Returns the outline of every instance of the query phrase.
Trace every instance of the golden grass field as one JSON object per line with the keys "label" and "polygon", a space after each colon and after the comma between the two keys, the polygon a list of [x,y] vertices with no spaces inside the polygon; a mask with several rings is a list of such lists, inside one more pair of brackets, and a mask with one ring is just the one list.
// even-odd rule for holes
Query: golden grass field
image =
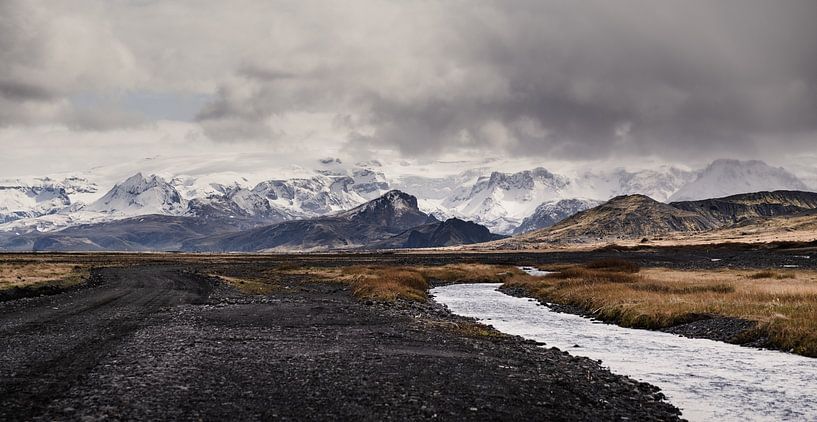
{"label": "golden grass field", "polygon": [[0,262],[0,290],[14,288],[21,288],[36,287],[47,284],[65,287],[82,282],[87,275],[87,268],[73,264],[63,263],[39,262],[11,263],[13,262]]}
{"label": "golden grass field", "polygon": [[532,296],[552,302],[577,306],[595,314],[598,318],[628,327],[647,328],[663,328],[689,321],[696,315],[707,314],[743,319],[758,322],[753,336],[767,336],[773,346],[807,356],[817,357],[817,272],[802,270],[738,270],[734,269],[682,271],[659,268],[623,272],[620,268],[588,268],[584,266],[569,266],[553,269],[560,272],[544,277],[514,276],[505,282],[505,286],[521,288]]}
{"label": "golden grass field", "polygon": [[392,301],[398,299],[426,301],[431,279],[442,282],[502,282],[511,276],[525,274],[515,267],[478,264],[452,264],[440,266],[397,266],[375,265],[354,265],[338,267],[328,267],[292,266],[279,268],[276,274],[268,274],[267,279],[220,277],[247,293],[264,294],[278,288],[274,278],[283,275],[295,275],[315,278],[325,282],[342,283],[350,285],[356,297],[366,300]]}

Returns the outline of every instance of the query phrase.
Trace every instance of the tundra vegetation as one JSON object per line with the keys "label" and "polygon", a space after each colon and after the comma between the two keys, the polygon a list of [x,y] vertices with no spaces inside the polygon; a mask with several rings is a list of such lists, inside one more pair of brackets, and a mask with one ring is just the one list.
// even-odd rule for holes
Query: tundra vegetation
{"label": "tundra vegetation", "polygon": [[0,290],[27,289],[34,289],[49,286],[60,288],[69,287],[81,283],[87,278],[88,270],[86,266],[67,263],[58,263],[39,261],[14,261],[2,260],[0,264]]}
{"label": "tundra vegetation", "polygon": [[[5,255],[0,258],[0,297],[20,297],[14,292],[23,290],[47,293],[83,283],[92,267],[141,265],[151,263],[179,265],[180,270],[200,271],[220,278],[247,294],[268,294],[300,282],[328,282],[346,286],[360,300],[385,302],[399,300],[423,302],[428,299],[427,291],[433,284],[487,282],[499,283],[545,301],[574,306],[600,319],[627,327],[661,329],[709,317],[737,318],[755,322],[755,327],[736,341],[766,340],[766,345],[817,358],[817,271],[801,269],[744,269],[684,270],[661,268],[640,268],[630,261],[611,259],[575,264],[546,265],[540,268],[555,273],[542,277],[531,276],[511,265],[493,265],[480,263],[418,264],[385,264],[338,257],[283,257],[169,254],[124,255],[120,254],[74,255]],[[270,265],[255,265],[266,261]]]}
{"label": "tundra vegetation", "polygon": [[736,318],[755,322],[755,328],[744,333],[735,341],[746,341],[765,338],[770,346],[817,358],[817,272],[804,270],[754,270],[732,269],[706,270],[677,270],[662,268],[641,269],[626,261],[609,260],[581,265],[567,265],[550,268],[554,273],[542,277],[514,276],[505,281],[504,287],[521,289],[528,295],[545,301],[574,306],[602,320],[628,327],[654,329],[666,328],[708,317],[723,317]]}
{"label": "tundra vegetation", "polygon": [[301,279],[345,284],[350,286],[355,296],[362,300],[393,301],[399,299],[423,302],[427,300],[427,293],[432,283],[467,283],[484,282],[501,283],[510,277],[524,275],[524,272],[513,266],[502,266],[483,264],[450,264],[441,266],[421,265],[357,265],[326,267],[284,265],[257,275],[245,276],[241,278],[219,275],[224,280],[247,293],[263,294],[278,288],[280,279],[284,277],[297,277]]}

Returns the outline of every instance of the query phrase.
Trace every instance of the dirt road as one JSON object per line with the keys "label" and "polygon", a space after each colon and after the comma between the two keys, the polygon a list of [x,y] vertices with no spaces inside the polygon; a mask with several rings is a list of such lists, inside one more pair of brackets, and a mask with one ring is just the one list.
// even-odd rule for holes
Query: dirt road
{"label": "dirt road", "polygon": [[318,284],[292,279],[270,296],[245,296],[211,278],[171,265],[139,265],[130,267],[95,270],[89,286],[60,294],[0,303],[0,420],[88,420],[111,419],[213,420],[326,419],[386,420],[427,419],[456,420],[608,420],[624,418],[640,420],[673,420],[678,412],[652,387],[610,373],[591,360],[571,357],[557,350],[538,347],[513,337],[464,335],[457,327],[465,323],[438,307],[403,303],[392,305],[359,303],[339,284]]}

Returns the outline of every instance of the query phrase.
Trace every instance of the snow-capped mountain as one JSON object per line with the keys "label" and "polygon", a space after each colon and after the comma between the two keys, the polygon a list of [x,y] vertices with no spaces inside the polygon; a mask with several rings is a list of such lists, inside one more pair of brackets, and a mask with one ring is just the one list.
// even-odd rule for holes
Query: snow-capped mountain
{"label": "snow-capped mountain", "polygon": [[383,227],[398,228],[403,230],[437,220],[433,217],[424,213],[419,209],[416,197],[397,190],[392,190],[380,197],[342,213],[337,214],[337,218],[352,221],[359,221],[368,224],[376,224]]}
{"label": "snow-capped mountain", "polygon": [[239,186],[235,186],[231,188],[223,187],[217,193],[213,193],[203,198],[195,198],[189,201],[187,213],[189,215],[206,218],[236,218],[256,220],[272,223],[292,219],[292,217],[272,207],[267,199],[248,189]]}
{"label": "snow-capped mountain", "polygon": [[601,201],[576,198],[578,199],[567,199],[556,201],[551,201],[543,203],[536,208],[532,215],[526,217],[518,227],[513,232],[513,234],[519,234],[538,229],[552,226],[565,219],[577,213],[594,207],[601,204]]}
{"label": "snow-capped mountain", "polygon": [[763,191],[786,190],[808,190],[807,186],[795,176],[784,169],[779,167],[772,167],[761,161],[744,161],[720,159],[713,162],[698,174],[696,179],[684,185],[669,197],[669,201],[679,201],[696,200],[722,197],[736,194]]}
{"label": "snow-capped mountain", "polygon": [[125,216],[130,216],[152,214],[179,215],[184,214],[187,208],[187,202],[172,185],[157,175],[152,175],[146,178],[141,173],[137,173],[124,181],[116,185],[101,198],[85,207],[85,211],[99,212]]}
{"label": "snow-capped mountain", "polygon": [[70,200],[62,187],[54,186],[31,186],[20,184],[18,185],[0,185],[0,223],[54,213],[70,205]]}
{"label": "snow-capped mountain", "polygon": [[[784,170],[753,161],[718,160],[702,171],[693,171],[667,166],[635,171],[620,168],[607,171],[591,170],[557,173],[542,167],[512,172],[499,172],[484,163],[451,175],[448,163],[445,171],[438,171],[426,164],[415,167],[412,163],[385,164],[375,161],[347,164],[338,159],[326,159],[314,163],[312,168],[297,166],[280,170],[281,177],[269,177],[276,169],[265,169],[243,174],[220,165],[216,170],[175,168],[179,161],[171,161],[173,171],[163,170],[159,162],[149,161],[150,168],[158,171],[146,177],[139,172],[110,183],[111,171],[102,169],[76,175],[0,182],[0,231],[51,231],[79,224],[99,222],[146,214],[238,219],[249,225],[327,216],[352,209],[395,189],[417,197],[419,209],[441,220],[453,218],[477,222],[500,234],[519,232],[565,217],[592,201],[605,201],[618,195],[643,194],[660,201],[715,197],[742,192],[775,189],[807,190],[806,186],[797,178]],[[94,174],[102,174],[97,183]]]}
{"label": "snow-capped mountain", "polygon": [[456,189],[452,195],[440,203],[441,213],[451,216],[471,220],[489,227],[495,233],[509,233],[520,223],[523,218],[531,214],[539,204],[564,197],[570,182],[568,178],[554,174],[543,168],[534,169],[515,173],[492,172],[488,177],[481,177],[468,189]]}
{"label": "snow-capped mountain", "polygon": [[0,223],[4,223],[25,218],[34,218],[59,212],[66,209],[78,199],[84,195],[93,194],[98,190],[96,185],[84,179],[74,177],[57,180],[46,177],[29,180],[16,179],[0,181]]}
{"label": "snow-capped mountain", "polygon": [[261,182],[253,188],[252,192],[267,199],[274,208],[296,217],[307,218],[326,215],[332,213],[350,209],[367,201],[378,197],[389,190],[389,184],[382,173],[377,173],[367,169],[355,169],[349,176],[336,173],[328,175],[324,171],[310,178],[298,178],[286,180],[272,180]]}
{"label": "snow-capped mountain", "polygon": [[397,187],[402,190],[418,197],[422,209],[435,215],[442,219],[454,217],[474,221],[489,227],[495,233],[510,234],[522,223],[523,219],[533,216],[537,207],[543,204],[552,204],[561,200],[583,198],[601,201],[620,195],[642,193],[663,201],[683,185],[694,179],[696,173],[668,166],[664,166],[654,170],[644,170],[633,172],[621,169],[606,172],[594,171],[581,172],[572,176],[555,174],[543,168],[539,168],[513,173],[491,172],[484,168],[472,169],[453,176],[441,178],[406,177],[399,179]]}
{"label": "snow-capped mountain", "polygon": [[429,223],[438,222],[432,217],[418,209],[416,198],[400,191],[389,191],[385,195],[346,211],[312,219],[288,221],[272,225],[267,225],[231,234],[192,239],[182,244],[182,249],[196,251],[315,251],[334,249],[351,249],[370,246],[411,229]]}

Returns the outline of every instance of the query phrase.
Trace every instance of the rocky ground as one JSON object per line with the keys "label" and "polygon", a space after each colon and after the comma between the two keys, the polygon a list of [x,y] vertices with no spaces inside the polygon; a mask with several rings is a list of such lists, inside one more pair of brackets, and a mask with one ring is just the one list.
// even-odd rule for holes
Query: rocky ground
{"label": "rocky ground", "polygon": [[[87,286],[52,295],[10,300],[0,304],[0,420],[85,420],[120,419],[205,420],[330,419],[388,420],[425,419],[460,420],[675,420],[679,412],[654,387],[608,372],[596,362],[503,335],[454,316],[438,306],[401,302],[390,304],[357,301],[343,284],[321,284],[305,278],[285,278],[270,296],[246,296],[206,275],[208,264],[135,263],[125,267],[94,270]],[[219,263],[221,271],[232,264],[238,274],[254,263]]]}

